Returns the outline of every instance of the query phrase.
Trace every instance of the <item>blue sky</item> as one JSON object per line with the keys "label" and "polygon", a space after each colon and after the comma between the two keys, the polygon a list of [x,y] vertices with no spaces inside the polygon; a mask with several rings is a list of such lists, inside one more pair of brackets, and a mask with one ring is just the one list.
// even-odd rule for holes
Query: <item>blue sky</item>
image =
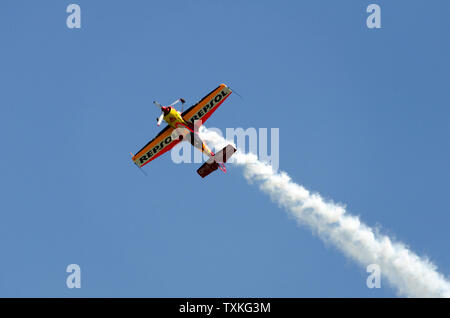
{"label": "blue sky", "polygon": [[[349,212],[360,216],[364,222],[409,245],[417,254],[428,256],[446,276],[450,273],[448,190],[450,186],[449,150],[450,60],[448,1],[175,1],[0,1],[0,118],[1,146],[0,296],[56,297],[240,297],[394,297],[397,293],[382,280],[382,289],[367,289],[365,270],[313,235],[308,228],[300,227],[254,186],[246,184],[239,167],[231,167],[228,175],[216,173],[203,181],[195,172],[199,164],[174,165],[167,154],[145,167],[148,177],[143,176],[131,162],[129,152],[135,152],[158,132],[155,119],[158,113],[151,101],[168,103],[182,96],[192,104],[223,82],[238,90],[245,100],[232,95],[208,121],[207,127],[280,128],[280,167],[298,183],[348,207]],[[366,8],[371,2],[382,6],[382,29],[370,30],[365,26]],[[66,8],[72,2],[82,6],[82,27],[78,31],[66,28]],[[82,289],[68,289],[65,284],[67,264],[79,263],[82,273]]]}

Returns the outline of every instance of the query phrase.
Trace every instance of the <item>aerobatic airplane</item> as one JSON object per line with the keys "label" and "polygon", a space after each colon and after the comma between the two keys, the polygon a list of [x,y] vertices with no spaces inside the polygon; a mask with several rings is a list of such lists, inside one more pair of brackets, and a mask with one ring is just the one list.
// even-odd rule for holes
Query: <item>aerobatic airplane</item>
{"label": "aerobatic airplane", "polygon": [[161,109],[161,114],[157,120],[157,127],[161,124],[163,120],[168,124],[154,139],[149,142],[135,155],[132,154],[132,159],[136,165],[140,168],[147,164],[169,150],[182,141],[190,141],[193,146],[206,154],[209,158],[197,171],[199,175],[203,178],[219,168],[224,172],[226,172],[225,162],[233,155],[236,150],[232,145],[228,145],[218,152],[214,154],[202,140],[198,134],[198,129],[212,114],[231,94],[232,90],[224,84],[221,84],[197,103],[181,113],[172,106],[180,102],[184,104],[185,100],[181,98],[177,100],[168,106],[163,106],[157,102],[153,103]]}

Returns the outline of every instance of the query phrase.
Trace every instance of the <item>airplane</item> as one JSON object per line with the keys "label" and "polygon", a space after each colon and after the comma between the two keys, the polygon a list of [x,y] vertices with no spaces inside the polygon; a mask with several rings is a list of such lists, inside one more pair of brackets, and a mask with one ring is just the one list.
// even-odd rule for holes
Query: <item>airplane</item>
{"label": "airplane", "polygon": [[196,171],[202,178],[219,169],[225,173],[226,171],[225,162],[237,151],[232,145],[228,145],[215,154],[210,149],[200,137],[197,130],[227,98],[231,95],[232,91],[226,84],[221,84],[195,104],[182,113],[173,107],[178,103],[184,104],[185,100],[181,98],[177,100],[168,106],[164,106],[155,101],[154,104],[161,109],[161,113],[157,120],[157,126],[160,126],[163,120],[168,124],[161,132],[134,155],[131,153],[133,162],[140,168],[167,152],[181,141],[189,141],[196,148],[206,154],[210,158]]}

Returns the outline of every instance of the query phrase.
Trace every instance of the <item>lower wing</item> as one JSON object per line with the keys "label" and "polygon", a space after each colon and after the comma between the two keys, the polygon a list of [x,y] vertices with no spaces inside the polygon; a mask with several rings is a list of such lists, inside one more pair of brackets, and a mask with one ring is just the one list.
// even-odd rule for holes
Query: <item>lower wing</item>
{"label": "lower wing", "polygon": [[168,126],[160,132],[155,138],[148,143],[135,155],[131,158],[138,167],[142,167],[148,163],[171,149],[181,141],[177,138],[173,138],[172,133],[174,128]]}

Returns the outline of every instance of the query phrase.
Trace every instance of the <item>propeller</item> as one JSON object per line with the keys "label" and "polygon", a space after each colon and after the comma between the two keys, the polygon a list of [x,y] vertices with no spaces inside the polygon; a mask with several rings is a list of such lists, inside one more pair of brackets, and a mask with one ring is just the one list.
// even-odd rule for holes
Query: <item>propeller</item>
{"label": "propeller", "polygon": [[159,117],[157,119],[157,126],[161,126],[160,125],[162,122],[165,114],[166,114],[170,111],[170,107],[171,107],[180,102],[184,105],[185,101],[183,98],[181,98],[177,100],[173,102],[173,103],[166,107],[161,105],[161,104],[156,101],[152,102],[156,105],[155,106],[160,108],[161,109],[161,113]]}
{"label": "propeller", "polygon": [[157,120],[157,126],[160,126],[161,122],[162,123],[164,115],[163,111]]}
{"label": "propeller", "polygon": [[160,126],[161,122],[162,123],[164,115],[163,108],[163,106],[159,103],[156,101],[154,101],[155,106],[160,108],[161,109],[161,113],[159,117],[157,119],[157,126]]}
{"label": "propeller", "polygon": [[177,100],[173,102],[173,103],[169,105],[169,107],[173,106],[178,103],[181,102],[183,105],[185,102],[186,101],[182,98],[181,98]]}

